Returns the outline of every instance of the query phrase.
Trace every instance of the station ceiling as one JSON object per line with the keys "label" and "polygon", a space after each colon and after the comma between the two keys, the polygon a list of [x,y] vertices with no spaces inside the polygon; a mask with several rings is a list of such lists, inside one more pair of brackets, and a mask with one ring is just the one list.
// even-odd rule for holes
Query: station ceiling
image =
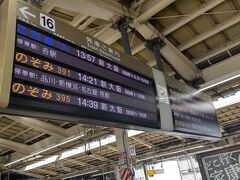
{"label": "station ceiling", "polygon": [[[39,8],[48,13],[116,48],[123,51],[120,33],[112,27],[113,23],[121,17],[128,16],[132,18],[129,29],[129,37],[131,45],[132,53],[136,60],[145,62],[149,66],[156,66],[153,53],[145,47],[145,40],[157,37],[161,37],[166,44],[161,50],[165,62],[164,69],[166,74],[184,82],[197,86],[204,87],[240,74],[240,4],[240,0],[121,0],[77,0],[44,0],[36,4]],[[46,148],[73,136],[82,135],[79,139],[48,150],[31,158],[27,161],[23,160],[11,166],[13,170],[21,171],[30,165],[42,160],[85,145],[91,142],[109,138],[109,143],[89,150],[64,159],[64,165],[54,162],[23,172],[38,177],[45,177],[49,176],[54,179],[80,174],[91,170],[97,173],[111,171],[113,165],[118,163],[116,144],[110,141],[114,132],[112,128],[85,125],[46,119],[41,119],[1,115],[0,122],[0,160],[2,171],[8,171],[3,165],[15,159],[19,159],[39,150]],[[203,151],[213,148],[218,148],[240,142],[240,103],[216,110],[223,135],[223,140],[213,142],[201,140],[186,139],[150,132],[139,132],[131,135],[129,144],[134,144],[137,150],[136,163],[147,161],[154,157],[158,159],[172,157],[178,155]],[[240,88],[240,76],[226,82],[205,90],[213,100],[235,94]]]}

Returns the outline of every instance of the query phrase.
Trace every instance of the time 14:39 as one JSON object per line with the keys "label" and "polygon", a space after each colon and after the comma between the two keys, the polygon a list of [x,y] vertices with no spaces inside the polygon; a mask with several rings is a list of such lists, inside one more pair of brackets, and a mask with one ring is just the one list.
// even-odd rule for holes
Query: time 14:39
{"label": "time 14:39", "polygon": [[93,100],[89,100],[82,98],[78,98],[78,103],[81,107],[82,106],[94,109],[98,109],[99,105],[98,107],[98,102]]}

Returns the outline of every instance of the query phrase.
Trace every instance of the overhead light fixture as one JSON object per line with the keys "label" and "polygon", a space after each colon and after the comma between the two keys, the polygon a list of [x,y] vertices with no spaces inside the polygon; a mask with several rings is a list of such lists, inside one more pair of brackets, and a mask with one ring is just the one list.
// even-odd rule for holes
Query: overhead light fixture
{"label": "overhead light fixture", "polygon": [[66,139],[57,144],[50,146],[42,150],[36,152],[32,154],[16,160],[11,162],[7,164],[5,164],[5,167],[8,167],[9,166],[25,160],[29,159],[45,152],[52,149],[68,143],[76,140],[84,136],[83,134],[79,134],[79,135],[74,136]]}
{"label": "overhead light fixture", "polygon": [[[111,143],[116,142],[116,138],[115,135],[111,135],[106,138],[102,139],[101,138],[101,143],[98,141],[91,142],[86,144],[86,146],[83,145],[70,150],[65,151],[61,154],[61,158],[58,160],[62,160],[75,155],[86,152],[85,151],[85,147],[91,147],[87,150],[92,150],[100,147],[101,146],[107,145]],[[26,166],[23,170],[23,171],[27,171],[46,165],[55,162],[58,156],[56,155],[45,159],[31,164]],[[129,130],[128,131],[128,137],[131,137],[142,133],[145,131]],[[21,161],[22,160],[17,160],[17,162]],[[10,164],[11,163],[4,165],[6,166]],[[16,163],[15,160],[14,163]],[[25,158],[24,161],[26,158],[25,156]]]}
{"label": "overhead light fixture", "polygon": [[239,90],[236,94],[235,92],[235,95],[223,98],[219,98],[218,100],[213,102],[213,104],[216,110],[217,109],[218,109],[232,105],[240,102],[240,92]]}
{"label": "overhead light fixture", "polygon": [[199,89],[197,92],[201,92],[208,89],[224,83],[240,77],[240,75],[239,71],[231,73],[227,76],[230,77],[223,80],[218,81],[211,83],[208,84],[210,85],[207,85]]}

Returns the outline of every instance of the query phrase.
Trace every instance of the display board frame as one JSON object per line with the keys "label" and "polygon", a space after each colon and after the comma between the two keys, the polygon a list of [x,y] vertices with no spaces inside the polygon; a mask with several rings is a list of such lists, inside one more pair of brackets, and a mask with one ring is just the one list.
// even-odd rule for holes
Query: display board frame
{"label": "display board frame", "polygon": [[[221,134],[220,129],[218,126],[219,133],[215,136],[211,136],[203,134],[200,134],[185,132],[176,131],[174,128],[174,124],[173,111],[171,107],[171,103],[170,99],[169,88],[173,88],[183,92],[187,94],[191,94],[197,97],[202,99],[207,102],[211,103],[213,107],[213,105],[211,99],[205,94],[201,92],[199,92],[195,89],[184,83],[178,81],[168,76],[164,76],[160,71],[154,70],[158,73],[154,73],[156,77],[154,78],[156,83],[157,91],[159,90],[158,88],[159,86],[161,90],[160,94],[158,92],[158,98],[160,98],[163,100],[159,100],[159,109],[163,109],[165,108],[164,112],[162,111],[160,112],[161,118],[161,131],[162,131],[167,134],[180,137],[197,139],[212,140],[217,140],[221,139],[222,135]],[[161,91],[163,95],[161,95]]]}
{"label": "display board frame", "polygon": [[[174,131],[180,133],[192,134],[196,137],[199,135],[203,137],[207,137],[207,136],[215,138],[220,138],[222,137],[219,126],[218,119],[216,115],[216,111],[212,102],[212,101],[208,95],[201,92],[184,83],[174,80],[176,79],[167,78],[167,84],[169,93],[170,103],[171,105],[175,103],[173,101],[172,103],[170,91],[171,89],[179,93],[183,96],[187,96],[187,101],[192,100],[196,100],[196,103],[201,103],[198,105],[203,106],[204,104],[204,107],[198,107],[196,104],[196,108],[202,109],[201,108],[205,109],[204,112],[205,116],[207,114],[207,110],[211,108],[212,110],[210,111],[211,115],[215,115],[215,119],[211,119],[213,120],[212,125],[215,126],[214,129],[210,129],[210,131],[206,131],[202,134],[202,130],[196,129],[196,133],[194,130],[190,130],[189,128],[182,128],[177,127],[176,123],[176,119],[174,117],[174,111],[172,108],[172,114]],[[211,135],[211,134],[213,130],[218,131],[218,132],[214,132],[215,136]],[[210,124],[205,123],[205,127],[210,127]],[[203,124],[202,120],[199,125]],[[183,107],[187,104],[182,104]],[[209,108],[206,109],[206,105]],[[218,126],[218,129],[215,128]],[[197,115],[194,116],[198,117]],[[181,128],[182,129],[182,133],[181,130]]]}
{"label": "display board frame", "polygon": [[[138,61],[133,57],[118,51],[112,47],[112,52],[106,52],[104,48],[109,46],[93,37],[88,38],[88,35],[80,31],[76,33],[76,29],[62,21],[50,15],[23,1],[19,0],[14,1],[10,0],[4,0],[1,5],[1,26],[0,37],[4,37],[4,41],[0,41],[0,79],[3,81],[0,81],[0,108],[1,113],[17,115],[43,118],[77,122],[102,125],[107,126],[141,130],[154,131],[166,134],[193,138],[214,140],[220,137],[208,137],[208,136],[176,132],[174,130],[173,117],[169,97],[168,86],[181,87],[186,86],[176,80],[164,76],[163,72],[157,70],[146,65],[145,63]],[[9,104],[11,84],[13,75],[13,62],[15,54],[14,49],[15,45],[16,29],[17,19],[21,21],[36,27],[41,30],[58,37],[58,38],[81,47],[96,54],[98,54],[111,61],[136,72],[152,80],[154,88],[153,89],[155,95],[158,120],[155,127],[151,127],[134,124],[112,122],[82,117],[70,117],[65,114],[60,114],[48,112],[42,113],[40,114],[30,108],[23,111],[22,109],[10,109],[6,108]],[[91,40],[90,39],[99,43],[101,47],[97,48],[87,40]],[[199,96],[210,103],[209,98],[200,93]],[[191,92],[196,90],[189,88]]]}

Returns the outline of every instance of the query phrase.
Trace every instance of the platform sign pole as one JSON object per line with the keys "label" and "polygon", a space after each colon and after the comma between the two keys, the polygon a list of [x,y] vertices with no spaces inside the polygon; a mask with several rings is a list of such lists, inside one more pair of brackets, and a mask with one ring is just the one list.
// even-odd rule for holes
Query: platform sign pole
{"label": "platform sign pole", "polygon": [[120,171],[122,170],[120,169],[125,169],[127,168],[131,169],[132,167],[131,157],[129,149],[128,135],[127,130],[123,129],[115,128],[114,131],[115,133],[117,146],[119,159],[119,163]]}
{"label": "platform sign pole", "polygon": [[117,166],[114,167],[115,179],[117,180],[121,180],[119,171],[119,167]]}

